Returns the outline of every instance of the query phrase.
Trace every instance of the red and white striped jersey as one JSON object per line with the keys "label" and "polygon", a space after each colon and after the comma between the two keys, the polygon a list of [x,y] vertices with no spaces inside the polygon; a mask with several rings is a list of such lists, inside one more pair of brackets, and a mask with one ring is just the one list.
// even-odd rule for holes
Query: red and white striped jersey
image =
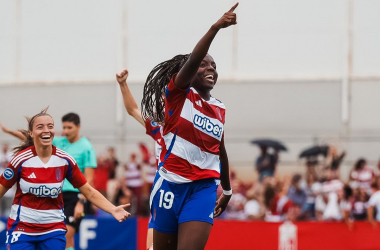
{"label": "red and white striped jersey", "polygon": [[23,234],[34,235],[40,235],[56,231],[65,231],[66,227],[64,221],[62,187],[66,177],[74,187],[78,188],[84,185],[87,181],[79,169],[75,160],[65,152],[53,146],[52,155],[47,163],[43,163],[37,155],[34,145],[18,153],[10,162],[4,172],[0,177],[0,184],[7,188],[11,188],[16,183],[17,189],[8,221],[7,228],[8,232],[19,232]]}
{"label": "red and white striped jersey", "polygon": [[160,162],[160,157],[162,150],[162,149],[165,144],[164,145],[163,134],[163,127],[155,122],[148,119],[145,122],[146,134],[150,136],[155,142],[155,151],[156,165],[158,166]]}
{"label": "red and white striped jersey", "polygon": [[175,76],[174,75],[166,89],[165,116],[165,123],[163,131],[164,146],[160,157],[161,161],[160,175],[166,180],[177,183],[184,183],[207,178],[220,178],[220,167],[219,150],[222,139],[224,135],[225,111],[225,107],[223,103],[212,97],[207,101],[200,96],[195,89],[190,87],[186,90],[182,90],[176,87],[174,83]]}

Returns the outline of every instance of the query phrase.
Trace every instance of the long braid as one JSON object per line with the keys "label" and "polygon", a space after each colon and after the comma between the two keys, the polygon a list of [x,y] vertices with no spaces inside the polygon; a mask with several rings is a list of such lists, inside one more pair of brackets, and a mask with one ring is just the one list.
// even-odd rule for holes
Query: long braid
{"label": "long braid", "polygon": [[190,54],[184,55],[178,55],[169,60],[163,62],[154,67],[152,71],[149,74],[145,83],[143,93],[143,98],[141,104],[142,109],[141,113],[144,120],[148,119],[160,123],[164,122],[165,114],[164,110],[165,104],[165,100],[163,96],[165,92],[166,87],[169,83],[172,76],[180,70],[189,58]]}

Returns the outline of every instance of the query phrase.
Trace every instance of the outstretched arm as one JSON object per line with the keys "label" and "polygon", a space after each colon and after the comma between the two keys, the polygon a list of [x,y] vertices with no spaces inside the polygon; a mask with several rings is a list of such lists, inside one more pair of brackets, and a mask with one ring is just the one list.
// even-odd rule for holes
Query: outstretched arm
{"label": "outstretched arm", "polygon": [[185,89],[189,86],[190,82],[196,73],[198,69],[200,64],[204,58],[206,56],[210,46],[217,33],[220,29],[229,27],[229,26],[237,24],[236,19],[236,14],[232,12],[234,12],[239,3],[237,3],[227,12],[214,24],[211,27],[203,37],[199,41],[193,50],[188,60],[179,72],[175,80],[175,85],[181,89]]}
{"label": "outstretched arm", "polygon": [[5,127],[0,123],[0,126],[3,132],[7,133],[21,140],[25,140],[26,139],[24,135],[19,131],[15,130],[10,130]]}
{"label": "outstretched arm", "polygon": [[96,206],[108,213],[112,214],[114,218],[120,222],[121,222],[127,219],[130,215],[131,214],[126,211],[125,212],[125,208],[129,206],[131,204],[127,204],[121,205],[116,207],[110,202],[98,191],[92,187],[87,183],[81,187],[80,186],[79,191],[91,202]]}
{"label": "outstretched arm", "polygon": [[[228,158],[224,143],[224,137],[223,137],[221,142],[220,149],[220,153],[221,173],[220,177],[221,183],[221,185],[223,189],[223,192],[218,200],[217,200],[214,213],[214,217],[217,217],[221,215],[224,211],[225,210],[232,195],[232,190],[230,185],[229,172],[229,167]],[[231,194],[227,195],[223,193],[226,191],[231,191]]]}
{"label": "outstretched arm", "polygon": [[126,69],[125,69],[117,74],[116,75],[116,79],[119,84],[121,92],[123,97],[124,105],[126,109],[128,114],[136,119],[139,123],[145,127],[145,124],[143,119],[142,118],[141,111],[138,107],[136,102],[130,91],[128,86],[126,80],[129,74],[128,70]]}

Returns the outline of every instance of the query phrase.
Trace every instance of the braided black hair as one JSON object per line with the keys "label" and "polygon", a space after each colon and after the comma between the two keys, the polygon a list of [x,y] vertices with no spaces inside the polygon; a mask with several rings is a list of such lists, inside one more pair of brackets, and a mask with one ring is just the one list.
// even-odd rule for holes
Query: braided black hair
{"label": "braided black hair", "polygon": [[169,83],[172,76],[180,70],[189,58],[190,54],[183,55],[178,55],[169,60],[163,62],[154,67],[147,77],[144,87],[143,94],[143,98],[141,104],[141,113],[144,120],[148,119],[155,122],[164,123],[165,114],[164,110],[165,104],[165,100],[163,96],[165,92],[166,87]]}

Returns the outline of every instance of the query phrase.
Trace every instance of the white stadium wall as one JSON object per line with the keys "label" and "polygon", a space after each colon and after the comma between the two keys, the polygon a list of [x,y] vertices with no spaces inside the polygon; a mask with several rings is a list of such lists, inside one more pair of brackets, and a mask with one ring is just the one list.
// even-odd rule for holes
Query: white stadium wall
{"label": "white stadium wall", "polygon": [[[347,170],[358,157],[364,157],[375,163],[380,157],[380,17],[378,13],[380,1],[374,0],[242,0],[238,9],[238,26],[220,31],[211,47],[210,52],[217,64],[220,79],[212,94],[224,102],[227,108],[226,139],[230,160],[233,165],[251,169],[253,159],[257,156],[259,150],[248,143],[252,138],[263,137],[278,138],[288,145],[289,152],[281,155],[282,166],[300,166],[297,156],[300,150],[314,143],[331,143],[349,152],[345,162]],[[118,154],[126,161],[129,152],[137,150],[136,143],[140,141],[150,142],[141,126],[127,116],[123,109],[117,84],[114,80],[115,72],[126,66],[130,72],[129,82],[133,93],[139,102],[142,96],[143,82],[150,70],[158,63],[180,53],[189,53],[195,44],[213,22],[232,6],[235,1],[177,1],[173,0],[159,1],[92,1],[30,1],[0,1],[0,121],[12,129],[25,127],[24,115],[31,115],[48,105],[60,129],[59,117],[68,112],[73,111],[81,114],[83,134],[90,138],[99,153],[108,145],[119,145]],[[18,141],[0,132],[0,142],[10,142],[14,145]]]}

